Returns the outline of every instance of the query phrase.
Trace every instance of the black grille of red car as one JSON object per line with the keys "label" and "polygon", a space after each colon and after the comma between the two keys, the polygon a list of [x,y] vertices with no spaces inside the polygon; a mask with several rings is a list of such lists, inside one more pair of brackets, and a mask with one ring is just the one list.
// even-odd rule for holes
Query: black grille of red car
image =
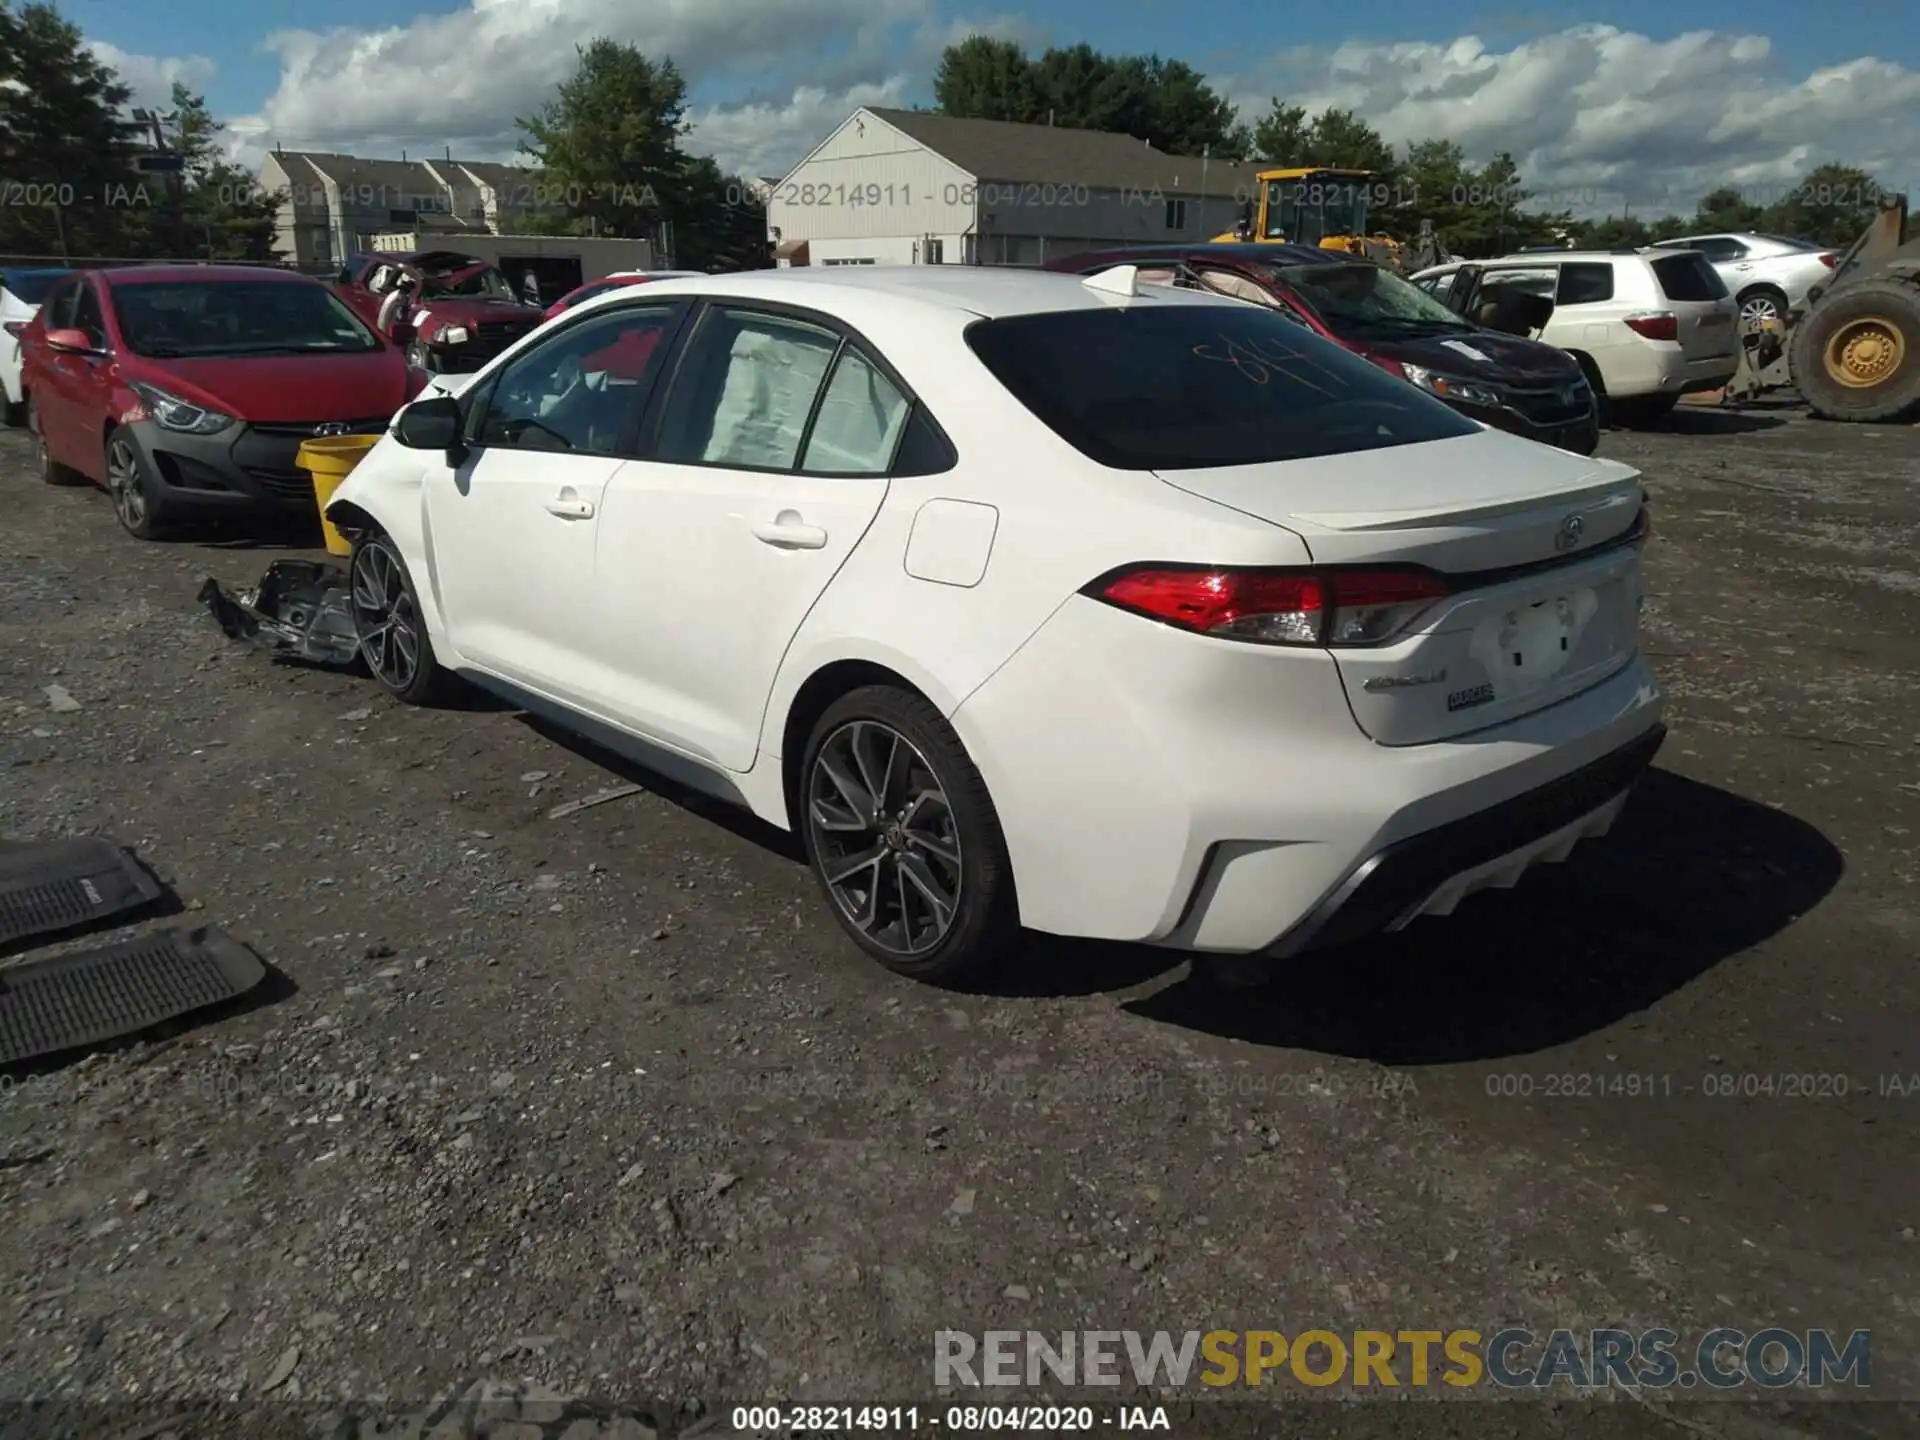
{"label": "black grille of red car", "polygon": [[[234,442],[232,452],[235,464],[250,478],[271,493],[289,498],[312,497],[312,477],[298,466],[298,451],[305,441],[326,436],[315,433],[368,435],[384,433],[392,421],[390,417],[357,421],[249,424]],[[336,430],[335,425],[346,425],[346,430]]]}

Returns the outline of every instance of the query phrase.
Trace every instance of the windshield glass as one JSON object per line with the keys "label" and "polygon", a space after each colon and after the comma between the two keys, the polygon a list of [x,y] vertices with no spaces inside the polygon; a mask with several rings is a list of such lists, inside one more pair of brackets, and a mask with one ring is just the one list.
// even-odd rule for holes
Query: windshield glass
{"label": "windshield glass", "polygon": [[285,281],[184,281],[129,284],[111,287],[112,304],[125,342],[135,353],[157,358],[226,355],[311,353],[365,353],[383,348],[371,331],[322,284]]}
{"label": "windshield glass", "polygon": [[57,282],[73,272],[66,269],[10,270],[0,271],[0,286],[24,303],[39,306]]}
{"label": "windshield glass", "polygon": [[1268,183],[1268,216],[1264,239],[1283,239],[1315,246],[1328,237],[1365,234],[1369,218],[1370,184],[1362,178],[1324,174]]}
{"label": "windshield glass", "polygon": [[423,288],[424,297],[451,297],[482,298],[517,303],[522,299],[496,267],[488,266],[480,269],[451,274],[424,277]]}
{"label": "windshield glass", "polygon": [[1113,469],[1174,470],[1247,465],[1375,449],[1474,434],[1479,428],[1442,403],[1369,362],[1274,313],[1245,304],[1181,303],[1171,301],[1025,315],[977,322],[966,331],[967,343],[991,373],[1040,420],[1093,461]]}
{"label": "windshield glass", "polygon": [[1371,264],[1338,263],[1276,267],[1276,274],[1310,303],[1330,328],[1341,333],[1357,330],[1454,329],[1474,328],[1439,301],[1391,272]]}

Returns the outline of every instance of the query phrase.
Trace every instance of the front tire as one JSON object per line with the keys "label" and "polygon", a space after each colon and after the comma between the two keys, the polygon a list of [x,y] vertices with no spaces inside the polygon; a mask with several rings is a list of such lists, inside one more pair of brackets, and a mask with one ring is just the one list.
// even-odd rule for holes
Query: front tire
{"label": "front tire", "polygon": [[1816,416],[1824,419],[1872,423],[1902,418],[1920,404],[1920,289],[1903,277],[1853,282],[1824,299],[1791,332],[1790,365],[1793,383]]}
{"label": "front tire", "polygon": [[130,434],[122,427],[110,432],[106,442],[107,489],[117,517],[127,533],[140,540],[151,541],[161,538],[165,531],[164,509],[149,470]]}
{"label": "front tire", "polygon": [[419,606],[416,591],[395,542],[383,532],[374,531],[355,542],[349,562],[349,600],[362,660],[383,690],[407,705],[427,705],[445,693],[449,674],[439,666]]}
{"label": "front tire", "polygon": [[905,688],[882,685],[858,688],[833,703],[814,726],[800,771],[795,816],[815,875],[842,927],[863,951],[896,974],[950,986],[977,981],[1015,950],[1020,932],[1012,869],[996,812],[983,780],[954,731],[929,701]]}

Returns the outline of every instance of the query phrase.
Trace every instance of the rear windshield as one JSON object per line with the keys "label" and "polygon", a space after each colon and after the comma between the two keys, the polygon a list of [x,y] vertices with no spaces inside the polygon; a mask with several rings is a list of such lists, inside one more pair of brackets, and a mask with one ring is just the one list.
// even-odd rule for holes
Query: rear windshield
{"label": "rear windshield", "polygon": [[1728,292],[1724,283],[1706,259],[1695,251],[1651,258],[1650,262],[1667,299],[1678,302],[1707,302],[1727,298]]}
{"label": "rear windshield", "polygon": [[1830,248],[1805,239],[1773,234],[1760,234],[1758,238],[1802,252],[1809,253],[1818,252]]}
{"label": "rear windshield", "polygon": [[995,377],[1055,433],[1100,465],[1122,470],[1183,470],[1255,464],[1392,447],[1474,434],[1479,427],[1418,389],[1275,313],[1247,306],[1148,302],[1110,308],[1046,313],[977,322],[966,331],[969,346]]}
{"label": "rear windshield", "polygon": [[0,271],[0,286],[26,304],[39,306],[54,286],[73,271],[62,269],[11,270]]}
{"label": "rear windshield", "polygon": [[182,281],[116,285],[112,289],[112,301],[124,342],[136,353],[159,359],[199,356],[369,352],[382,349],[382,341],[322,284],[281,281]]}

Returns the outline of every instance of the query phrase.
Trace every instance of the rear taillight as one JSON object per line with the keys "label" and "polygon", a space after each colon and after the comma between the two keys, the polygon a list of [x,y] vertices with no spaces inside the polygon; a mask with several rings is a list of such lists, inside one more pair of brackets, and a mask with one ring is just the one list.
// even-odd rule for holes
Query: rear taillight
{"label": "rear taillight", "polygon": [[1643,312],[1626,316],[1623,322],[1637,334],[1650,340],[1672,342],[1678,342],[1678,317],[1670,312]]}
{"label": "rear taillight", "polygon": [[1825,267],[1831,269],[1836,267],[1836,255],[1831,252],[1823,252],[1817,257]]}
{"label": "rear taillight", "polygon": [[1237,570],[1143,565],[1096,582],[1087,592],[1113,605],[1197,633],[1268,644],[1304,646],[1360,646],[1378,644],[1404,631],[1417,617],[1450,592],[1441,576],[1415,568],[1348,570]]}

